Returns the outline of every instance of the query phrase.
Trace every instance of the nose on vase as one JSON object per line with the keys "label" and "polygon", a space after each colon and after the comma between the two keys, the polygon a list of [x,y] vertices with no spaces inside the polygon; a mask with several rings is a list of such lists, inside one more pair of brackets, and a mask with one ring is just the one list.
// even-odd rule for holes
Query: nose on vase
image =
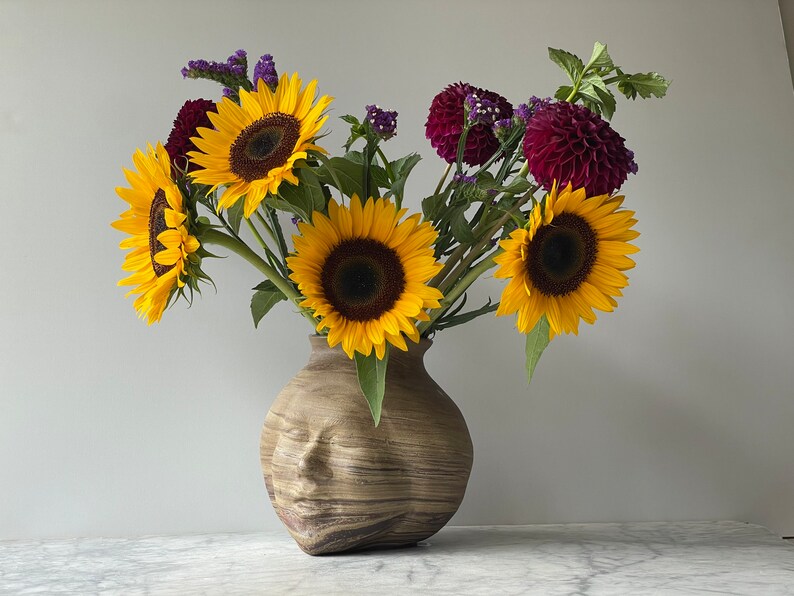
{"label": "nose on vase", "polygon": [[318,439],[314,439],[307,442],[299,458],[298,465],[298,475],[304,478],[316,480],[326,480],[333,477],[333,472],[328,462],[328,446]]}

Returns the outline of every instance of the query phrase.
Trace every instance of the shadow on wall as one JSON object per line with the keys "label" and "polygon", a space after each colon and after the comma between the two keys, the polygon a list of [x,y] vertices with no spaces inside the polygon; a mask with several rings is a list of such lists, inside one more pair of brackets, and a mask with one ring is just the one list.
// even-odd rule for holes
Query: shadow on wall
{"label": "shadow on wall", "polygon": [[788,54],[788,59],[793,85],[794,87],[794,0],[779,0],[779,5],[783,30]]}

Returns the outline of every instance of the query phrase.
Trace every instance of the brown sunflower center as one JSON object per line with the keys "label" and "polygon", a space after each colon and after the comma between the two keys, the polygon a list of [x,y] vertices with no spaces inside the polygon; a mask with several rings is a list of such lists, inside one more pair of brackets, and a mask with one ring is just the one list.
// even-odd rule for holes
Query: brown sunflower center
{"label": "brown sunflower center", "polygon": [[229,157],[230,171],[248,183],[264,178],[271,169],[285,165],[300,137],[300,122],[294,116],[277,112],[266,115],[243,129],[231,146]]}
{"label": "brown sunflower center", "polygon": [[323,266],[321,282],[326,297],[338,312],[348,320],[359,321],[375,320],[391,309],[402,293],[405,287],[405,272],[399,257],[393,249],[378,241],[370,239],[351,239],[344,241],[332,249]]}
{"label": "brown sunflower center", "polygon": [[155,255],[166,248],[157,238],[159,234],[168,229],[165,219],[165,211],[169,206],[166,198],[165,193],[162,189],[158,189],[153,198],[150,209],[149,220],[149,243],[150,257],[155,275],[159,277],[163,275],[171,269],[175,265],[164,265],[160,264],[155,261]]}
{"label": "brown sunflower center", "polygon": [[586,280],[595,262],[597,251],[597,240],[596,233],[585,219],[578,215],[570,213],[563,213],[554,217],[552,224],[539,228],[529,246],[528,258],[525,263],[526,269],[533,284],[542,294],[549,296],[564,296],[573,292]]}

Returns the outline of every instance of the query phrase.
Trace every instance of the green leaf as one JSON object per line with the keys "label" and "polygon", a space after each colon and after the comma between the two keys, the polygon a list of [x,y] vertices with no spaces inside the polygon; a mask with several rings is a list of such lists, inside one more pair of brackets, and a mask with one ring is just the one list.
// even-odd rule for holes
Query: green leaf
{"label": "green leaf", "polygon": [[654,96],[660,98],[665,95],[670,84],[668,80],[656,72],[641,73],[630,75],[625,75],[617,82],[618,90],[630,99],[636,99],[638,94],[645,99]]}
{"label": "green leaf", "polygon": [[609,89],[602,89],[599,87],[594,87],[594,90],[601,100],[602,114],[606,120],[610,120],[614,114],[616,107],[616,101],[614,96]]}
{"label": "green leaf", "polygon": [[394,195],[401,197],[404,191],[404,187],[411,170],[418,164],[421,159],[420,155],[416,153],[412,153],[390,163],[395,180],[391,183],[390,190],[385,196],[388,197]]}
{"label": "green leaf", "polygon": [[233,230],[235,234],[239,234],[240,227],[244,212],[244,205],[245,201],[244,198],[239,198],[232,206],[227,209],[227,220],[230,226]]}
{"label": "green leaf", "polygon": [[449,195],[451,187],[447,187],[445,191],[441,193],[432,195],[422,200],[422,211],[425,219],[431,221],[436,221],[441,213],[442,209],[446,206],[446,201]]}
{"label": "green leaf", "polygon": [[352,126],[360,126],[360,122],[355,116],[349,115],[342,115],[344,116],[340,116],[340,119],[349,124]]}
{"label": "green leaf", "polygon": [[580,75],[584,70],[584,65],[581,59],[577,56],[564,50],[558,49],[548,48],[549,57],[554,62],[564,71],[572,82],[575,83]]}
{"label": "green leaf", "polygon": [[[345,195],[351,197],[355,194],[359,196],[362,200],[365,200],[362,184],[363,180],[363,163],[357,163],[349,159],[342,157],[333,157],[328,160],[328,165],[325,164],[316,170],[317,175],[321,182],[338,189]],[[333,169],[337,179],[339,180],[338,184],[328,169],[329,167]]]}
{"label": "green leaf", "polygon": [[585,68],[586,71],[592,68],[602,69],[606,69],[610,70],[614,69],[614,64],[607,51],[607,46],[596,41],[594,45],[593,52],[589,61]]}
{"label": "green leaf", "polygon": [[434,325],[435,329],[438,330],[444,329],[456,326],[467,322],[485,314],[496,311],[499,306],[498,302],[492,304],[489,297],[487,304],[480,308],[464,313],[446,317]]}
{"label": "green leaf", "polygon": [[357,352],[355,354],[355,360],[358,382],[363,394],[367,400],[375,425],[378,426],[380,420],[382,408],[382,404],[385,392],[385,380],[389,354],[388,345],[386,351],[382,360],[377,359],[374,349],[369,356],[364,356]]}
{"label": "green leaf", "polygon": [[324,211],[326,200],[320,182],[316,174],[310,168],[296,168],[294,172],[300,181],[297,186],[283,181],[279,188],[278,198],[269,199],[269,204],[277,209],[295,214],[304,221],[311,221],[313,211]]}
{"label": "green leaf", "polygon": [[389,179],[385,169],[381,166],[375,165],[370,165],[370,174],[372,178],[373,183],[380,189],[384,189],[385,190],[391,188],[391,183]]}
{"label": "green leaf", "polygon": [[532,186],[530,182],[526,178],[520,177],[516,177],[506,186],[502,190],[507,193],[514,194],[521,194],[527,192]]}
{"label": "green leaf", "polygon": [[540,318],[532,330],[527,334],[526,343],[526,367],[528,383],[530,383],[536,366],[544,350],[550,342],[549,335],[550,327],[545,313]]}
{"label": "green leaf", "polygon": [[286,296],[268,279],[254,287],[255,292],[251,301],[251,310],[255,327],[256,328],[263,317],[271,310],[274,305],[283,300],[286,300]]}
{"label": "green leaf", "polygon": [[471,226],[467,220],[465,215],[468,205],[463,205],[463,206],[456,208],[450,219],[451,229],[455,239],[462,243],[473,243],[476,239],[472,231]]}
{"label": "green leaf", "polygon": [[573,86],[560,86],[553,96],[560,101],[565,101],[569,97],[573,90]]}

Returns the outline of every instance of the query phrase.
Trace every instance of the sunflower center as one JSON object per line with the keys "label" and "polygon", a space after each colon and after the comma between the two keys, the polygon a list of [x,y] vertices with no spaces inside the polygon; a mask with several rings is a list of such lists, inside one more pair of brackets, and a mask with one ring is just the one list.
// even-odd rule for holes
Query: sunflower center
{"label": "sunflower center", "polygon": [[570,213],[563,213],[553,218],[553,224],[539,228],[529,246],[529,251],[525,266],[534,286],[543,294],[549,296],[564,296],[573,292],[585,281],[595,262],[597,251],[597,238],[595,232],[585,219],[578,215]]}
{"label": "sunflower center", "polygon": [[159,234],[168,229],[165,219],[165,211],[169,206],[166,198],[165,193],[162,189],[158,189],[153,198],[150,209],[149,220],[149,243],[150,257],[155,275],[159,277],[163,275],[171,269],[175,265],[163,265],[155,261],[155,255],[166,248],[157,238]]}
{"label": "sunflower center", "polygon": [[391,248],[376,240],[359,238],[346,240],[334,247],[324,263],[321,275],[321,282],[326,297],[338,312],[348,320],[361,321],[375,320],[391,309],[402,293],[405,287],[405,273],[398,254]]}
{"label": "sunflower center", "polygon": [[275,111],[250,124],[241,131],[231,146],[229,157],[230,171],[248,183],[264,178],[270,170],[284,165],[291,155],[300,136],[300,122],[294,116]]}

